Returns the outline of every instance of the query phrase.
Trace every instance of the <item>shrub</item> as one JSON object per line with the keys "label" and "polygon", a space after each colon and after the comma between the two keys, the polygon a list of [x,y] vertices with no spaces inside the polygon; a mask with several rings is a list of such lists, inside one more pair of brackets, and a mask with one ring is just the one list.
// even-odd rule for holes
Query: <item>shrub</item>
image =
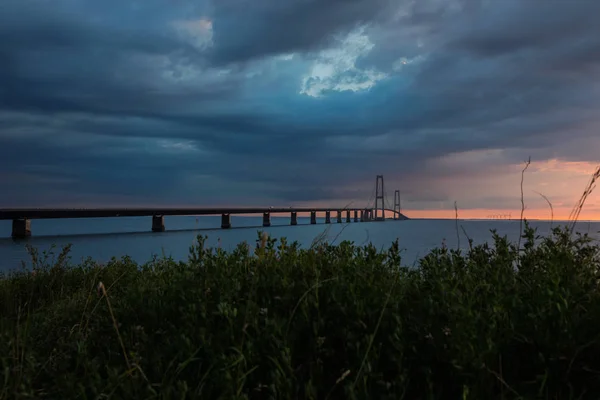
{"label": "shrub", "polygon": [[199,236],[186,264],[162,257],[140,266],[127,257],[102,266],[90,260],[79,266],[71,266],[63,255],[58,263],[35,268],[34,273],[22,271],[0,279],[0,358],[4,379],[0,381],[0,398],[207,398],[372,399],[596,398],[600,390],[600,339],[599,248],[585,235],[572,235],[568,228],[556,228],[550,237],[540,239],[526,223],[523,250],[494,233],[492,245],[475,246],[465,253],[444,248],[431,251],[416,268],[401,267],[401,255],[396,241],[387,252],[345,241],[336,246],[324,243],[302,250],[298,244],[260,236],[254,249],[243,243],[230,253],[205,247],[205,238]]}

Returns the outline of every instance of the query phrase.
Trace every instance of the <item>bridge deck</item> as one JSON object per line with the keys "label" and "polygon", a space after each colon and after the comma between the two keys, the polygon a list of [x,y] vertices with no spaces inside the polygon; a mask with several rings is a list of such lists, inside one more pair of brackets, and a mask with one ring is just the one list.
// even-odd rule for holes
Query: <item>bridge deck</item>
{"label": "bridge deck", "polygon": [[[240,207],[236,208],[93,208],[87,209],[65,208],[58,209],[42,208],[0,209],[0,220],[31,219],[52,219],[75,218],[99,218],[122,217],[163,216],[195,216],[210,215],[233,214],[258,214],[269,213],[273,214],[297,212],[298,213],[348,211],[361,211],[366,209],[360,208],[340,208],[342,209],[319,207],[321,208],[297,207],[289,207],[285,208],[279,207],[266,208],[262,207]],[[390,209],[386,209],[387,212],[399,214],[401,219],[409,219],[402,214]]]}

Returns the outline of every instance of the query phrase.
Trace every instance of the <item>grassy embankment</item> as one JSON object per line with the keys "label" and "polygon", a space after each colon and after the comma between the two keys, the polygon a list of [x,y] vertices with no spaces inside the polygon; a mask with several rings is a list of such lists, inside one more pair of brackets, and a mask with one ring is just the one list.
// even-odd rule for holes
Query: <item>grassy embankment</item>
{"label": "grassy embankment", "polygon": [[336,246],[321,243],[303,251],[297,245],[261,237],[253,250],[243,244],[231,253],[205,248],[202,236],[191,249],[187,264],[158,258],[141,267],[126,257],[100,266],[91,260],[78,266],[68,265],[67,248],[51,266],[33,252],[36,273],[18,272],[0,281],[0,398],[128,398],[243,398],[314,399],[337,398],[377,399],[598,398],[600,394],[600,248],[584,235],[571,235],[572,227],[556,228],[553,235],[535,243],[535,232],[525,224],[521,247],[495,235],[494,246],[474,246],[466,253],[444,248],[435,250],[421,260],[419,269],[402,267],[398,243],[383,253],[370,245],[359,247],[345,241]]}

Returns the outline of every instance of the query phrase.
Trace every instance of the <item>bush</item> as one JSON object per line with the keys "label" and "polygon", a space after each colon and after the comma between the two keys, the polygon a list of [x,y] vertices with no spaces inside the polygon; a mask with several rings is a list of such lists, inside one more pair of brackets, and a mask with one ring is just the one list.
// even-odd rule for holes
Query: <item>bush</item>
{"label": "bush", "polygon": [[598,292],[599,248],[585,235],[571,236],[568,229],[557,228],[549,238],[535,238],[535,232],[526,225],[522,250],[494,233],[494,244],[473,247],[466,254],[445,248],[434,250],[420,261],[419,269],[402,267],[398,242],[383,253],[371,245],[360,247],[346,241],[336,246],[323,243],[308,249],[260,236],[254,249],[243,243],[230,253],[205,247],[203,237],[191,248],[188,263],[156,258],[141,267],[126,257],[103,265],[89,261],[79,266],[70,266],[63,253],[56,264],[11,274],[0,280],[0,358],[4,379],[0,380],[0,398],[136,398],[368,399],[597,398],[600,391],[600,296]]}

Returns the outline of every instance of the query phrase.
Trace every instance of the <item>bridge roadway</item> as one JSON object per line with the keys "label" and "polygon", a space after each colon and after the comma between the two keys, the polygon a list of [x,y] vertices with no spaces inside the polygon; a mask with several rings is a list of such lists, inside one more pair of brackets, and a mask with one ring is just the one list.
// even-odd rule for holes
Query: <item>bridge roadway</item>
{"label": "bridge roadway", "polygon": [[[351,222],[351,213],[353,213],[354,222],[383,221],[385,217],[377,216],[374,208],[339,208],[279,207],[235,207],[231,208],[94,208],[86,209],[66,208],[62,209],[56,208],[46,208],[0,209],[0,220],[12,220],[12,238],[25,238],[31,236],[31,219],[99,218],[152,216],[152,231],[160,232],[165,230],[164,216],[191,216],[222,215],[221,228],[226,229],[231,228],[231,214],[263,214],[263,227],[270,227],[270,214],[290,213],[290,225],[297,225],[297,213],[310,213],[310,224],[316,224],[316,212],[325,212],[325,223],[331,223],[331,211],[337,212],[336,218],[338,223],[342,223],[344,211],[346,215],[346,223]],[[385,211],[393,213],[395,219],[409,219],[398,211],[385,209]]]}

